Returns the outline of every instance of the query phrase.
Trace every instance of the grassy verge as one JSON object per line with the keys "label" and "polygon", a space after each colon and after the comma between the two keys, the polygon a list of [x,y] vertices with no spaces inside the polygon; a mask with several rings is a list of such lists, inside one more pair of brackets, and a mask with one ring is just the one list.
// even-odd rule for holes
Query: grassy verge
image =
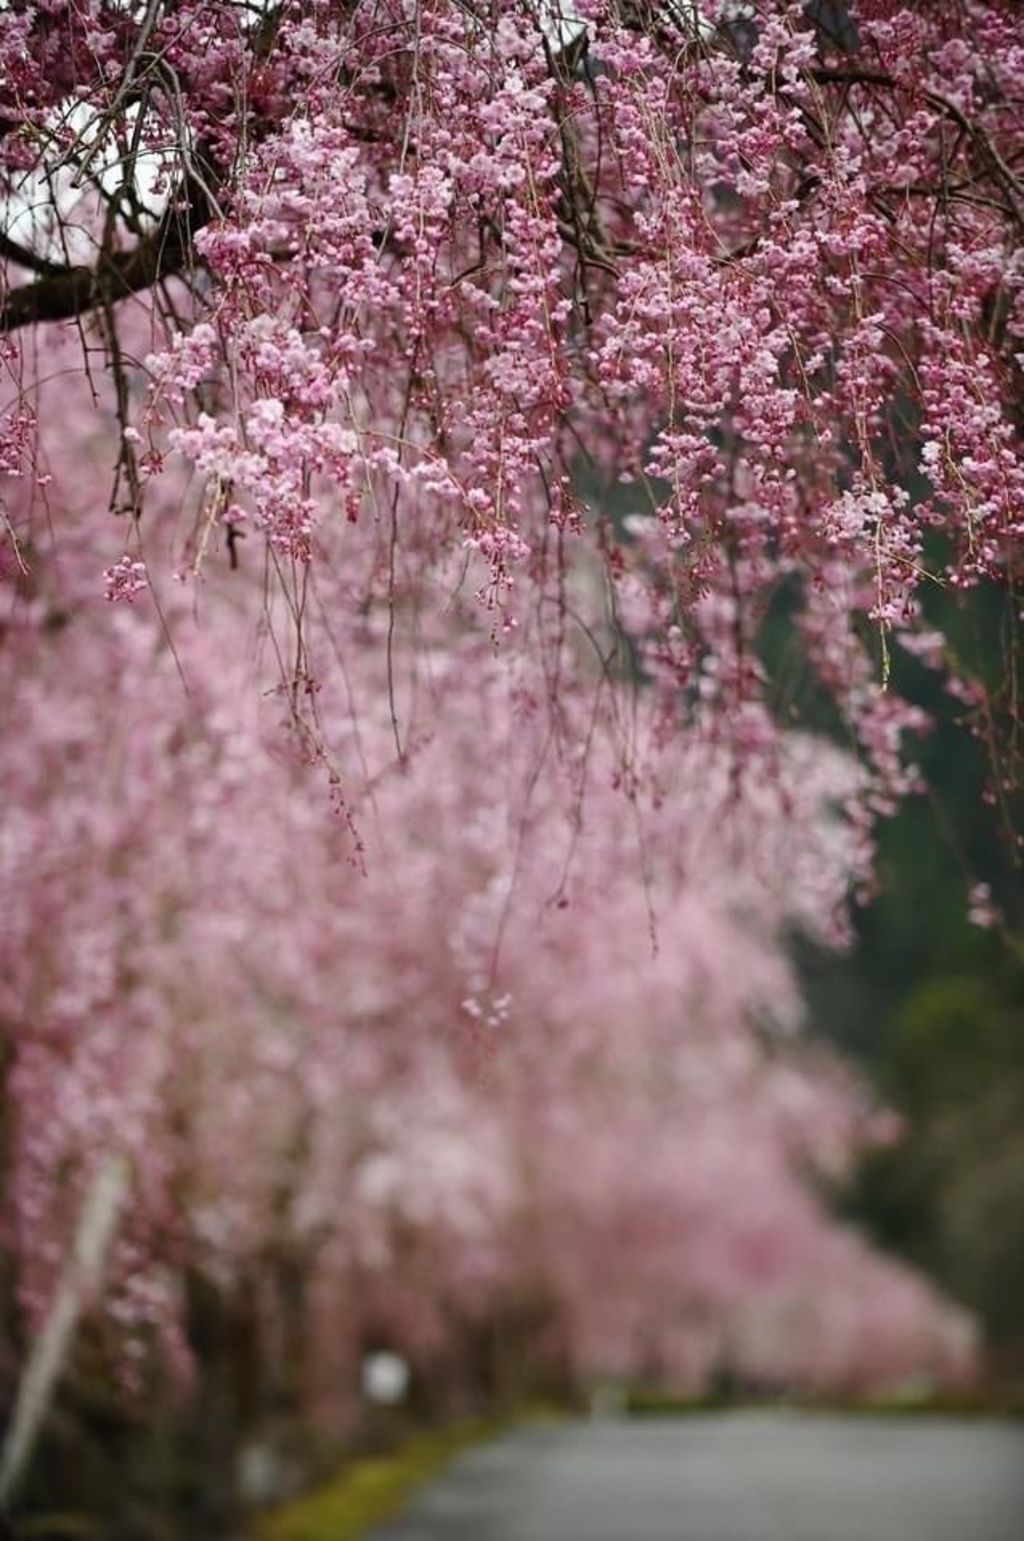
{"label": "grassy verge", "polygon": [[253,1529],[253,1541],[357,1541],[368,1529],[393,1515],[414,1490],[440,1473],[459,1452],[495,1436],[506,1426],[493,1421],[474,1420],[457,1423],[415,1438],[388,1454],[357,1459],[346,1465],[333,1480],[299,1500],[261,1518]]}

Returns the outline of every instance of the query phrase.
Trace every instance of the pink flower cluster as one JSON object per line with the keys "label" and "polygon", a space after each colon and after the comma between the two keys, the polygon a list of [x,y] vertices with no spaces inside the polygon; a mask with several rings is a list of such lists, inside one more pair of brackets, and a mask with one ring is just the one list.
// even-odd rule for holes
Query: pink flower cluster
{"label": "pink flower cluster", "polygon": [[125,601],[132,602],[138,594],[148,588],[148,579],[145,564],[132,558],[126,554],[105,570],[104,576],[106,583],[106,597],[108,601],[115,602]]}

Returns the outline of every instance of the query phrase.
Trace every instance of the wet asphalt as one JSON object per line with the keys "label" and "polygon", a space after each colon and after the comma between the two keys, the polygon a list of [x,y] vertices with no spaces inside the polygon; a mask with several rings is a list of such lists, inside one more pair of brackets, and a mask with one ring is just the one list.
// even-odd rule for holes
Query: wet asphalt
{"label": "wet asphalt", "polygon": [[445,1476],[421,1493],[398,1518],[373,1532],[373,1541],[1024,1541],[1024,1425],[986,1421],[819,1415],[777,1411],[564,1424],[526,1429],[462,1455]]}

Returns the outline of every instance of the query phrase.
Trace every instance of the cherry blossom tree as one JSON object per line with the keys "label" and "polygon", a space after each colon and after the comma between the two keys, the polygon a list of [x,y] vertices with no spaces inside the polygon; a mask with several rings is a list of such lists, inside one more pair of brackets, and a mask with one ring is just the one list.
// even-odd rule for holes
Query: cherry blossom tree
{"label": "cherry blossom tree", "polygon": [[[120,435],[112,502],[132,519],[128,556],[110,567],[111,593],[128,596],[142,580],[155,532],[142,513],[171,455],[187,457],[199,473],[185,571],[200,576],[212,549],[253,526],[269,541],[273,563],[301,576],[347,520],[373,521],[382,551],[372,593],[393,608],[439,557],[461,560],[500,632],[540,605],[564,617],[563,583],[584,566],[605,586],[618,642],[670,703],[744,746],[770,735],[757,632],[781,587],[790,595],[806,650],[874,770],[876,805],[904,788],[899,733],[915,723],[891,680],[897,644],[942,661],[943,639],[918,626],[925,587],[1018,581],[1021,481],[1016,416],[1020,322],[1019,40],[1012,3],[811,5],[785,0],[746,5],[466,4],[74,4],[10,4],[2,14],[7,366],[15,389],[7,412],[5,464],[32,463],[34,404],[19,362],[24,331],[47,319],[83,318],[116,382]],[[148,357],[149,400],[138,399],[120,332],[128,297],[141,294],[171,333]],[[608,513],[609,485],[632,487],[630,515]]]}
{"label": "cherry blossom tree", "polygon": [[[336,659],[314,694],[318,741],[295,729],[295,698],[278,656],[295,614],[247,568],[208,576],[198,618],[187,585],[110,605],[94,579],[121,535],[113,519],[97,533],[87,463],[103,456],[108,433],[79,377],[60,368],[66,343],[48,357],[38,401],[69,429],[47,459],[54,535],[7,564],[4,715],[22,726],[5,747],[4,891],[19,897],[2,940],[8,1260],[17,1285],[22,1344],[45,1342],[52,1323],[88,1312],[81,1344],[130,1403],[170,1371],[184,1390],[206,1374],[188,1303],[198,1284],[253,1319],[263,1409],[287,1388],[297,1410],[337,1431],[356,1418],[359,1354],[382,1339],[428,1378],[457,1373],[467,1340],[505,1322],[532,1321],[528,1352],[576,1387],[609,1374],[698,1389],[716,1375],[846,1393],[893,1384],[916,1372],[955,1386],[972,1372],[973,1330],[953,1309],[831,1220],[816,1189],[837,1183],[857,1151],[888,1135],[887,1121],[845,1069],[801,1039],[799,998],[782,946],[791,927],[833,942],[841,937],[849,888],[866,880],[869,851],[844,809],[855,805],[865,774],[852,758],[805,734],[767,743],[738,780],[731,744],[665,730],[657,699],[639,681],[626,693],[588,644],[564,648],[562,688],[551,691],[547,637],[521,637],[511,658],[474,625],[471,595],[428,630],[423,610],[363,612],[361,630],[338,637],[333,613],[309,592],[308,645]],[[103,1287],[78,1262],[97,1192],[109,1195]],[[369,520],[348,540],[351,582],[379,559]]]}
{"label": "cherry blossom tree", "polygon": [[[696,1387],[718,1372],[848,1391],[920,1370],[954,1381],[970,1372],[971,1328],[953,1310],[829,1218],[819,1191],[886,1127],[850,1074],[804,1042],[785,942],[793,930],[842,943],[850,898],[871,888],[871,828],[917,780],[902,738],[925,723],[900,694],[906,653],[941,671],[985,727],[1000,795],[1015,782],[1012,692],[988,698],[926,616],[928,592],[1000,587],[1013,625],[1020,577],[1021,43],[1011,0],[628,4],[534,0],[290,0],[256,6],[200,0],[11,0],[0,12],[0,496],[5,528],[0,676],[6,714],[4,890],[18,899],[0,941],[4,1039],[3,1159],[12,1197],[2,1239],[18,1284],[10,1366],[78,1289],[69,1271],[98,1171],[122,1173],[91,1345],[130,1397],[160,1361],[199,1375],[188,1333],[188,1281],[254,1301],[267,1376],[300,1366],[305,1405],[352,1417],[355,1358],[375,1334],[426,1366],[471,1322],[543,1301],[538,1344],[576,1376],[645,1374]],[[806,731],[762,645],[781,614],[815,674],[847,751]]]}

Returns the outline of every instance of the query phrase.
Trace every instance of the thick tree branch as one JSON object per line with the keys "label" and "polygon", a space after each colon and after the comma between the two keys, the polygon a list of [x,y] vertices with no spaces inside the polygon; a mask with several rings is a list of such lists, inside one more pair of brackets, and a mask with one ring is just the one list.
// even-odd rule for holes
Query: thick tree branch
{"label": "thick tree branch", "polygon": [[129,251],[101,252],[96,264],[50,269],[36,280],[7,292],[0,301],[0,333],[9,333],[35,323],[73,319],[102,305],[111,305],[189,267],[194,258],[193,245],[194,235],[210,220],[211,211],[207,194],[193,184],[193,193],[186,211],[168,210],[154,231]]}
{"label": "thick tree branch", "polygon": [[[968,115],[949,97],[928,87],[915,88],[932,109],[943,114],[959,127],[969,140],[992,179],[1002,190],[1006,198],[1006,210],[1018,224],[1024,226],[1024,186],[1001,155],[982,126]],[[886,72],[855,68],[820,67],[811,71],[811,77],[819,84],[865,85],[890,90],[898,90],[903,83]]]}
{"label": "thick tree branch", "polygon": [[58,276],[67,272],[66,264],[53,262],[27,249],[0,230],[0,257],[9,261],[41,276]]}

